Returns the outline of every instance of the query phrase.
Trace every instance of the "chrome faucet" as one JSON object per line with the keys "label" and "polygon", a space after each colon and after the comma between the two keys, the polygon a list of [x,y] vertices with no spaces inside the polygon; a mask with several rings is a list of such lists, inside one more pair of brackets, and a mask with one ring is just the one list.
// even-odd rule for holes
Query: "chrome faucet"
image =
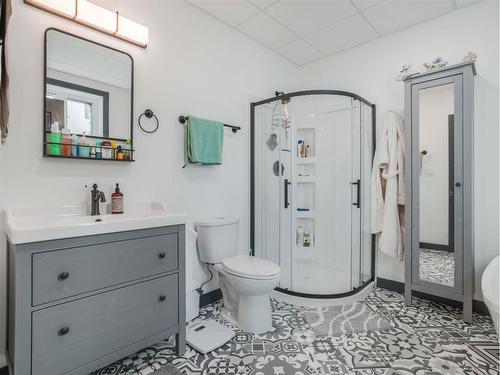
{"label": "chrome faucet", "polygon": [[91,190],[91,211],[90,215],[94,216],[99,215],[100,215],[99,206],[99,202],[106,202],[105,196],[104,192],[97,190],[98,186],[97,184],[93,184],[93,190]]}

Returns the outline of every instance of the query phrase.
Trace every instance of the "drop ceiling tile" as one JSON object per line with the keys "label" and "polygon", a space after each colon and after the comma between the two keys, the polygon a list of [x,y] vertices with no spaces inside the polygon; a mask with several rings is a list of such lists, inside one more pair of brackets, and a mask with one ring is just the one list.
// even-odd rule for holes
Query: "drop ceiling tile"
{"label": "drop ceiling tile", "polygon": [[324,55],[303,40],[297,40],[278,49],[277,48],[277,52],[292,61],[298,65],[303,65],[318,59]]}
{"label": "drop ceiling tile", "polygon": [[240,24],[259,12],[259,9],[249,2],[245,0],[187,0],[191,3],[202,9],[226,23],[234,27]]}
{"label": "drop ceiling tile", "polygon": [[332,54],[347,49],[376,38],[377,34],[361,15],[357,14],[340,22],[321,30],[306,37],[305,40],[322,52],[327,55]]}
{"label": "drop ceiling tile", "polygon": [[477,2],[480,0],[456,0],[457,7],[461,8],[472,4]]}
{"label": "drop ceiling tile", "polygon": [[302,36],[304,36],[343,19],[353,14],[357,11],[349,0],[310,0],[306,1],[294,0],[281,0],[264,11],[294,32]]}
{"label": "drop ceiling tile", "polygon": [[385,35],[422,22],[448,12],[454,10],[453,0],[435,0],[431,1],[413,0],[388,0],[380,4],[372,7],[363,12],[369,21],[377,30],[380,34]]}
{"label": "drop ceiling tile", "polygon": [[363,10],[379,4],[386,0],[352,0],[353,3],[361,10]]}
{"label": "drop ceiling tile", "polygon": [[249,36],[271,48],[275,49],[283,46],[297,39],[297,36],[281,25],[265,13],[261,13],[243,23],[237,28]]}
{"label": "drop ceiling tile", "polygon": [[265,9],[269,7],[278,1],[279,0],[248,0],[250,1],[255,5],[261,9]]}

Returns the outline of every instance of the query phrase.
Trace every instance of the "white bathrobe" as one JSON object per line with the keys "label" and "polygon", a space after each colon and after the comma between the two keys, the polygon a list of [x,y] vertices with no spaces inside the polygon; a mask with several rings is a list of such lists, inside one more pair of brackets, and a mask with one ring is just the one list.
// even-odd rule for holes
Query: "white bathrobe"
{"label": "white bathrobe", "polygon": [[[382,131],[376,149],[372,171],[371,212],[371,219],[372,233],[380,233],[379,240],[379,249],[386,254],[403,260],[403,229],[400,220],[398,205],[405,205],[405,176],[404,172],[405,154],[403,123],[401,116],[396,112],[390,110],[385,117]],[[385,179],[385,195],[384,197],[381,178]]]}

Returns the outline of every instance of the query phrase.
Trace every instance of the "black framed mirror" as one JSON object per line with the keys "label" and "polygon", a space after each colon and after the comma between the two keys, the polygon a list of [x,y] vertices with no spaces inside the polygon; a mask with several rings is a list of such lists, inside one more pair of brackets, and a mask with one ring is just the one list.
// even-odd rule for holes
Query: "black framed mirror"
{"label": "black framed mirror", "polygon": [[43,121],[43,156],[48,157],[101,160],[133,161],[133,105],[134,65],[133,58],[127,53],[54,28],[48,28],[45,33],[44,106]]}

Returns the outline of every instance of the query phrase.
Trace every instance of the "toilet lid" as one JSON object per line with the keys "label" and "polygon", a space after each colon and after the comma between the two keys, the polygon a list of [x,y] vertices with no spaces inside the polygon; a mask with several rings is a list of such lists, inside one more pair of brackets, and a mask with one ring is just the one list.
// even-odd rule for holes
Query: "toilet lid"
{"label": "toilet lid", "polygon": [[270,278],[279,275],[281,270],[279,266],[272,262],[267,260],[252,256],[241,255],[243,256],[238,256],[227,258],[222,261],[222,265],[225,270],[233,274],[249,278]]}

